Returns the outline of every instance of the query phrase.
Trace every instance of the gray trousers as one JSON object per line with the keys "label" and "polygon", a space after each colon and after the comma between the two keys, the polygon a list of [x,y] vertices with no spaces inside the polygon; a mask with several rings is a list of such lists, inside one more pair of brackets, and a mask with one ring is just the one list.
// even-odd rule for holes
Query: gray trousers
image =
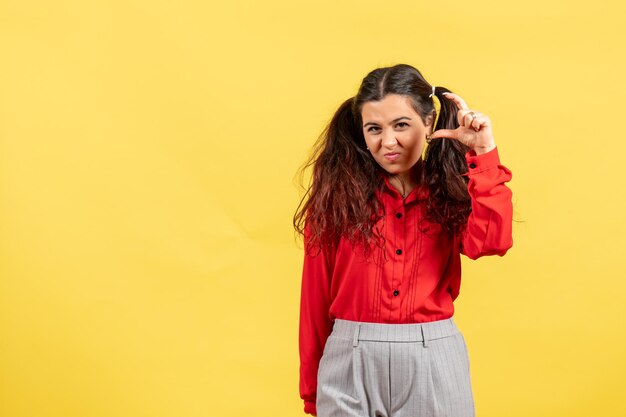
{"label": "gray trousers", "polygon": [[319,365],[316,406],[319,417],[476,417],[471,383],[468,352],[464,338],[452,318],[424,323],[393,324],[362,322],[336,319],[331,333],[327,340]]}

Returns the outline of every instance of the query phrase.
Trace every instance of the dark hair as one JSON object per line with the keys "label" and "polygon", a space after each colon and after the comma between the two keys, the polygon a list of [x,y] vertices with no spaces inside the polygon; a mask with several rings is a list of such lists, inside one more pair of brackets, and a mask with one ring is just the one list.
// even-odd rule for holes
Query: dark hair
{"label": "dark hair", "polygon": [[[313,165],[312,183],[306,190],[293,218],[293,225],[297,232],[308,236],[310,245],[336,244],[342,236],[353,242],[362,244],[367,249],[373,237],[377,237],[377,243],[381,248],[384,244],[382,234],[375,226],[378,220],[384,215],[382,202],[376,197],[376,192],[385,186],[381,173],[388,176],[387,172],[378,164],[367,149],[362,130],[361,108],[365,102],[383,100],[389,93],[407,96],[413,108],[426,125],[428,115],[435,112],[433,100],[430,96],[432,87],[417,69],[407,64],[399,64],[391,67],[378,68],[372,71],[363,79],[356,95],[344,101],[316,141],[311,156],[301,168],[301,179],[305,169]],[[436,138],[427,147],[419,177],[419,184],[427,185],[429,192],[425,219],[439,224],[449,237],[460,232],[466,224],[471,208],[471,201],[467,188],[467,166],[465,154],[470,148],[456,139]],[[456,104],[440,94],[451,91],[441,86],[436,86],[435,92],[442,106],[433,130],[458,128]]]}

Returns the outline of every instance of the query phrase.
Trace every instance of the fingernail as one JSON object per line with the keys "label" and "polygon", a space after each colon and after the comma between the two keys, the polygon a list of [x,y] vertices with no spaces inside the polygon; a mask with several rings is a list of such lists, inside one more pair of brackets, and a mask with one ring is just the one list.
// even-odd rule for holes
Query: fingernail
{"label": "fingernail", "polygon": [[441,93],[444,95],[450,94],[447,92],[443,92],[445,93]]}

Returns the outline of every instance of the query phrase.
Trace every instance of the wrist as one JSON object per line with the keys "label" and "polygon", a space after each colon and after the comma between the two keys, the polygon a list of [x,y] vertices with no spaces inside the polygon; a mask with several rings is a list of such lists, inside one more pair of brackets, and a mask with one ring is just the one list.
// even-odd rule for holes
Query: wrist
{"label": "wrist", "polygon": [[487,153],[496,148],[495,142],[490,144],[486,145],[477,146],[473,148],[473,149],[477,156],[478,155],[482,154]]}

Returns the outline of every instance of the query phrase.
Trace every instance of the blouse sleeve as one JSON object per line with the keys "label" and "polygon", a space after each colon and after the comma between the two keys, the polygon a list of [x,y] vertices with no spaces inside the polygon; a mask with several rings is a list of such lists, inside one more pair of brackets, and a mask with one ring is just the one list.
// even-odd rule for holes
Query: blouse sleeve
{"label": "blouse sleeve", "polygon": [[487,255],[496,255],[503,256],[512,246],[512,191],[504,184],[512,179],[512,172],[500,163],[497,147],[483,154],[476,154],[473,149],[465,154],[468,165],[468,171],[465,175],[469,176],[468,189],[471,199],[472,208],[467,224],[460,237],[460,252],[471,259],[475,259]]}
{"label": "blouse sleeve", "polygon": [[299,325],[300,380],[299,385],[300,396],[304,403],[304,412],[317,416],[316,405],[317,377],[319,364],[327,339],[331,332],[333,324],[330,318],[329,311],[331,300],[331,279],[335,253],[327,248],[323,250],[315,249],[309,251],[307,246],[310,239],[310,229],[307,222],[304,231],[304,256],[301,286],[301,295]]}

